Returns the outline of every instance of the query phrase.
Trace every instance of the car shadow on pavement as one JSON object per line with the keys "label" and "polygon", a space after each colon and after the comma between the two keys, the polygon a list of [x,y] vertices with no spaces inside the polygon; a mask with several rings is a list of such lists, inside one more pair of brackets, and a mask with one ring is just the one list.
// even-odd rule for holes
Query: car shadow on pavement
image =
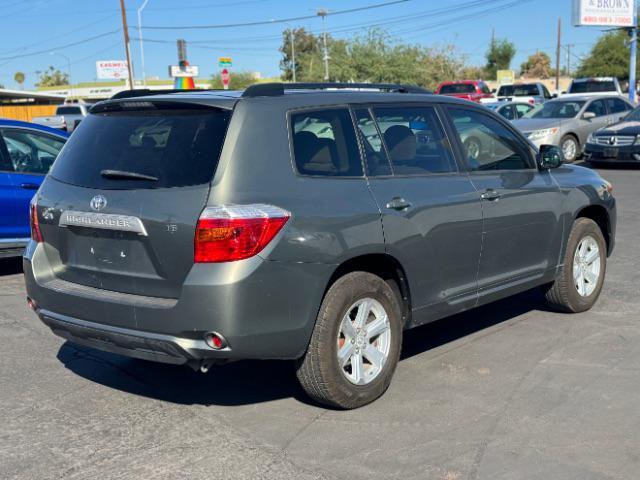
{"label": "car shadow on pavement", "polygon": [[[128,358],[79,346],[66,342],[60,348],[57,358],[72,372],[91,381],[113,389],[172,403],[185,404],[235,406],[259,403],[292,397],[304,403],[313,404],[298,385],[295,377],[294,362],[286,361],[240,361],[212,368],[206,375],[184,366],[167,365]],[[490,327],[504,323],[532,310],[546,310],[539,293],[531,291],[413,329],[405,334],[401,361],[426,352]]]}
{"label": "car shadow on pavement", "polygon": [[15,258],[4,258],[0,259],[0,276],[5,276],[19,274],[23,273],[22,266],[22,257],[17,257]]}

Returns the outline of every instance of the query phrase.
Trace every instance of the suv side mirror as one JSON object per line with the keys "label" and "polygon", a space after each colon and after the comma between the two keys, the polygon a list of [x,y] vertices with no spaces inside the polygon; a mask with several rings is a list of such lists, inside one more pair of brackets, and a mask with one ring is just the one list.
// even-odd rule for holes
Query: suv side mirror
{"label": "suv side mirror", "polygon": [[538,164],[541,169],[552,169],[557,168],[561,166],[563,162],[563,155],[562,151],[558,146],[552,145],[541,145],[539,150],[538,159],[537,157]]}
{"label": "suv side mirror", "polygon": [[596,114],[593,112],[588,112],[590,111],[586,112],[582,115],[582,119],[586,120],[590,120],[596,117]]}
{"label": "suv side mirror", "polygon": [[492,90],[491,88],[491,93],[494,94],[496,94],[497,90],[498,89],[493,88]]}

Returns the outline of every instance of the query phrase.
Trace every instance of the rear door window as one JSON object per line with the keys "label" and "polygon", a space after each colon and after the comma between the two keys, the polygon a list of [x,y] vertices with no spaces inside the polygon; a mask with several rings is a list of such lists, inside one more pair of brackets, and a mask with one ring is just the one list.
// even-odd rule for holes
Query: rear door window
{"label": "rear door window", "polygon": [[299,112],[291,114],[291,124],[294,160],[297,170],[301,175],[343,177],[363,176],[362,165],[354,128],[350,113],[347,108],[334,108],[334,109]]}
{"label": "rear door window", "polygon": [[629,104],[622,100],[617,98],[610,98],[606,100],[609,111],[612,114],[624,112],[631,110],[632,107]]}
{"label": "rear door window", "polygon": [[456,172],[458,170],[450,146],[434,108],[426,106],[384,107],[374,108],[375,119],[382,135],[382,141],[389,158],[395,175],[422,175],[432,173]]}
{"label": "rear door window", "polygon": [[[117,110],[90,114],[78,127],[61,153],[51,172],[52,177],[64,182],[85,187],[107,189],[133,189],[179,187],[204,184],[211,181],[216,168],[230,117],[230,111],[205,107],[177,105],[154,105],[144,102],[144,108],[129,110]],[[133,173],[156,178],[143,180],[106,178],[103,174],[108,170]]]}
{"label": "rear door window", "polygon": [[8,170],[16,173],[45,174],[48,172],[57,156],[64,144],[63,139],[42,133],[25,131],[16,129],[2,129],[1,133],[6,149],[9,160]]}

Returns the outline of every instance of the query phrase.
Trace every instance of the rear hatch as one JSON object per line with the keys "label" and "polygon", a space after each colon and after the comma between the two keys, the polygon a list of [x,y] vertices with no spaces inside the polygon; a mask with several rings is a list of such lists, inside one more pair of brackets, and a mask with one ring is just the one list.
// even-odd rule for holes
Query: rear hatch
{"label": "rear hatch", "polygon": [[214,107],[164,102],[129,101],[95,107],[70,138],[54,165],[50,175],[41,189],[38,204],[46,253],[57,278],[78,284],[118,292],[165,298],[178,298],[185,278],[193,264],[194,232],[198,218],[205,205],[232,111]]}

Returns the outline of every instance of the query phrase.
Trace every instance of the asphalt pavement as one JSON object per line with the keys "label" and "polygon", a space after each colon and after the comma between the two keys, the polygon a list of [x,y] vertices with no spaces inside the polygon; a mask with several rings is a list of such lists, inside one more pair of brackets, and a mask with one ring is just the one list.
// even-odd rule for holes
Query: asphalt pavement
{"label": "asphalt pavement", "polygon": [[375,403],[354,411],[327,410],[310,403],[296,383],[290,362],[237,362],[201,374],[184,367],[165,366],[76,347],[53,335],[27,308],[19,261],[0,261],[0,479],[326,479],[549,480],[635,479],[640,477],[640,258],[637,251],[640,234],[640,169],[613,168],[600,171],[614,186],[619,208],[617,246],[609,264],[603,295],[592,311],[571,316],[548,311],[534,291],[407,332],[403,354],[389,391]]}

